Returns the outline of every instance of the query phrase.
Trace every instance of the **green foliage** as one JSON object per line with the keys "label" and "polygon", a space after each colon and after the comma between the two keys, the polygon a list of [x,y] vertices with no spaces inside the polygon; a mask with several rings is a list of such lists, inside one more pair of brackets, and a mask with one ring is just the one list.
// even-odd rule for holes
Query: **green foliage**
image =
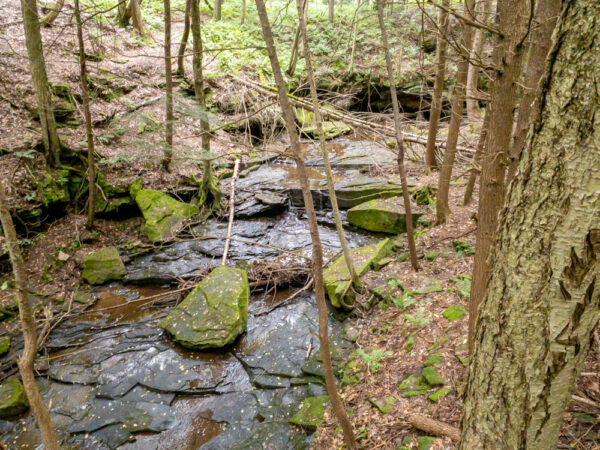
{"label": "green foliage", "polygon": [[457,253],[458,257],[464,254],[466,256],[470,256],[474,255],[475,251],[471,246],[470,244],[465,241],[461,240],[453,240],[452,243],[453,247]]}
{"label": "green foliage", "polygon": [[469,275],[460,275],[457,277],[450,280],[455,284],[458,291],[463,297],[469,298],[470,294],[472,279]]}
{"label": "green foliage", "polygon": [[375,349],[368,353],[365,352],[361,349],[357,349],[356,352],[363,360],[366,364],[369,371],[371,372],[375,372],[381,367],[380,361],[387,357],[392,355],[394,353],[391,351],[386,351],[379,349]]}
{"label": "green foliage", "polygon": [[417,326],[421,326],[425,325],[431,321],[431,318],[427,317],[424,308],[420,308],[414,315],[408,314],[404,314],[404,318],[408,321],[413,325]]}
{"label": "green foliage", "polygon": [[414,304],[416,300],[415,299],[410,291],[406,291],[401,297],[392,296],[392,301],[396,307],[400,308],[401,309],[405,309]]}

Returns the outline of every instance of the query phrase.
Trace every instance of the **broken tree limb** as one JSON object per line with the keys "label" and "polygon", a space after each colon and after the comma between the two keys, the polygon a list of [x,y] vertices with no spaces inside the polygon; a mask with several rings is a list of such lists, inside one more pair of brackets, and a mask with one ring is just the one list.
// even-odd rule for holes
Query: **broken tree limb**
{"label": "broken tree limb", "polygon": [[233,221],[234,217],[235,201],[235,184],[238,174],[240,164],[240,160],[236,159],[234,164],[234,168],[233,175],[231,181],[230,193],[229,200],[229,218],[227,231],[224,249],[222,259],[222,265],[225,265],[227,258],[228,251],[230,243]]}
{"label": "broken tree limb", "polygon": [[460,430],[455,427],[420,414],[413,414],[415,413],[406,415],[406,419],[413,427],[432,435],[450,438],[452,441],[457,442],[460,440]]}
{"label": "broken tree limb", "polygon": [[[394,128],[381,124],[364,120],[338,110],[332,110],[321,107],[320,110],[322,116],[335,120],[338,120],[354,127],[372,131],[375,130],[391,137],[395,137],[395,132]],[[257,92],[269,97],[278,97],[275,88],[267,87],[253,81],[230,75],[232,79]],[[288,94],[289,99],[293,106],[300,107],[314,113],[314,107],[310,101]],[[412,133],[403,132],[402,134],[404,141],[423,145],[427,145],[427,138],[418,136]],[[463,146],[457,146],[457,150],[465,152],[471,152],[471,149]],[[442,141],[436,141],[436,147],[444,148],[446,144]]]}

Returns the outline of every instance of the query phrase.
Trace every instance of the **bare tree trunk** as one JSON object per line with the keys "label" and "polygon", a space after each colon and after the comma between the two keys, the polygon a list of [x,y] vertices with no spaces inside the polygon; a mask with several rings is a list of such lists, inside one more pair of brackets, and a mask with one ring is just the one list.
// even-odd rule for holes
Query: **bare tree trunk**
{"label": "bare tree trunk", "polygon": [[130,16],[132,20],[132,25],[134,29],[140,36],[144,35],[143,25],[141,13],[140,0],[130,0],[129,6],[130,12]]}
{"label": "bare tree trunk", "polygon": [[178,52],[178,65],[176,70],[175,75],[183,77],[185,73],[185,52],[188,40],[189,40],[190,24],[190,16],[191,4],[192,0],[186,0],[186,3],[184,17],[184,27]]}
{"label": "bare tree trunk", "polygon": [[478,305],[484,294],[489,275],[488,257],[498,223],[498,213],[504,201],[505,187],[504,182],[507,157],[507,149],[509,149],[513,125],[513,113],[516,102],[518,82],[524,50],[523,41],[527,31],[528,14],[528,0],[503,0],[497,6],[498,30],[504,36],[497,38],[493,56],[495,70],[490,88],[491,101],[489,106],[490,122],[485,152],[483,156],[478,209],[478,222],[472,286],[469,307],[469,348],[472,349],[472,341],[476,322]]}
{"label": "bare tree trunk", "polygon": [[32,81],[38,107],[42,134],[42,138],[47,159],[50,165],[56,167],[60,166],[60,143],[56,128],[55,116],[52,109],[51,100],[43,52],[43,46],[41,36],[36,0],[21,0],[21,4],[26,45],[29,59]]}
{"label": "bare tree trunk", "polygon": [[334,20],[334,0],[328,0],[328,18],[329,22],[333,22]]}
{"label": "bare tree trunk", "polygon": [[164,8],[164,19],[165,23],[164,38],[165,82],[166,99],[165,112],[166,119],[165,130],[165,141],[164,158],[162,163],[163,169],[170,172],[172,159],[173,147],[174,120],[173,111],[173,86],[171,66],[171,21],[170,0],[163,0]]}
{"label": "bare tree trunk", "polygon": [[[467,80],[466,95],[467,115],[472,125],[478,124],[482,120],[478,97],[478,78],[480,67],[472,62],[480,62],[483,53],[484,37],[484,31],[480,28],[475,28],[473,32],[473,40],[470,55],[471,62],[469,65]],[[485,23],[489,15],[491,4],[491,0],[480,0],[475,6],[476,19],[480,22]]]}
{"label": "bare tree trunk", "polygon": [[[327,148],[325,136],[323,129],[319,103],[314,76],[314,72],[312,64],[312,55],[310,48],[304,15],[306,0],[297,0],[297,5],[299,21],[298,27],[301,32],[304,50],[304,57],[307,68],[307,75],[312,103],[314,110],[314,115],[319,139],[319,143],[323,158],[326,175],[327,183],[336,229],[343,253],[347,268],[351,278],[353,287],[357,290],[362,290],[362,285],[357,273],[352,262],[351,255],[345,235],[343,227],[333,181],[332,171]],[[344,296],[341,296],[340,301],[344,302]]]}
{"label": "bare tree trunk", "polygon": [[[448,216],[451,212],[449,205],[449,193],[450,183],[456,151],[464,105],[469,62],[467,57],[470,53],[472,30],[470,26],[463,22],[462,28],[461,46],[466,55],[460,55],[452,99],[451,116],[443,162],[438,182],[438,191],[436,201],[436,217],[438,225],[446,222]],[[464,14],[467,18],[473,10],[474,0],[465,0]]]}
{"label": "bare tree trunk", "polygon": [[41,25],[47,27],[51,26],[54,21],[58,16],[62,9],[64,5],[64,0],[57,0],[55,4],[51,7],[49,12],[41,20]]}
{"label": "bare tree trunk", "polygon": [[202,63],[203,59],[203,49],[198,0],[191,0],[191,28],[193,40],[193,63],[194,87],[195,97],[198,103],[200,111],[200,123],[202,132],[201,139],[202,150],[204,154],[203,163],[202,185],[200,189],[200,204],[213,200],[220,200],[220,193],[215,181],[211,161],[209,157],[210,147],[210,126],[204,90],[204,84]]}
{"label": "bare tree trunk", "polygon": [[541,83],[530,134],[501,215],[501,224],[491,257],[493,267],[477,323],[474,351],[469,369],[462,426],[461,450],[505,448],[543,450],[555,448],[566,409],[590,345],[592,333],[598,321],[600,305],[600,193],[600,137],[598,133],[598,121],[600,117],[600,91],[595,89],[600,55],[598,18],[600,14],[600,3],[583,0],[565,1],[554,44],[549,56],[546,74]]}
{"label": "bare tree trunk", "polygon": [[397,149],[398,153],[397,157],[406,217],[407,237],[409,248],[412,267],[416,271],[420,269],[417,258],[416,247],[414,238],[412,218],[412,209],[406,175],[404,160],[404,145],[402,136],[400,115],[395,84],[395,77],[392,63],[390,55],[389,45],[387,37],[387,33],[384,22],[384,0],[377,0],[378,16],[388,75],[392,100]]}
{"label": "bare tree trunk", "polygon": [[87,221],[86,225],[88,229],[92,229],[94,223],[95,201],[95,151],[93,139],[92,123],[90,109],[90,103],[86,64],[83,34],[83,27],[79,4],[79,0],[74,0],[74,13],[77,26],[77,34],[79,50],[80,76],[80,82],[82,93],[82,99],[85,123],[87,145],[88,167],[88,202]]}
{"label": "bare tree trunk", "polygon": [[17,238],[12,219],[9,212],[3,182],[0,180],[0,222],[4,231],[6,246],[10,256],[14,274],[21,325],[24,341],[23,353],[18,361],[18,365],[25,391],[41,434],[43,443],[47,449],[56,450],[60,449],[48,410],[43,402],[36,383],[33,370],[37,349],[36,324],[32,308],[29,302],[25,268],[20,250],[17,243]]}
{"label": "bare tree trunk", "polygon": [[[286,74],[289,76],[293,76],[295,72],[298,59],[299,59],[300,47],[300,43],[303,38],[300,28],[300,15],[298,25],[296,30],[292,47],[290,59],[288,67]],[[307,19],[307,6],[308,2],[304,2],[302,17],[305,23]]]}
{"label": "bare tree trunk", "polygon": [[507,184],[511,181],[515,173],[519,158],[525,144],[533,101],[536,97],[538,84],[545,69],[545,61],[552,43],[551,39],[561,7],[561,0],[539,0],[536,6],[535,19],[537,27],[533,30],[527,65],[523,82],[523,94],[519,108],[517,122],[509,158],[507,177]]}
{"label": "bare tree trunk", "polygon": [[470,171],[469,179],[465,191],[463,203],[464,205],[468,205],[471,201],[477,175],[480,171],[481,160],[485,151],[485,144],[486,144],[490,118],[489,107],[485,111],[484,119],[477,145],[473,163],[473,167]]}
{"label": "bare tree trunk", "polygon": [[314,206],[307,175],[303,160],[293,111],[287,95],[286,87],[277,55],[265,5],[263,0],[256,0],[257,9],[267,49],[278,91],[279,101],[289,135],[305,206],[313,248],[313,262],[314,286],[318,309],[320,347],[327,391],[335,414],[343,430],[346,444],[350,449],[356,449],[357,447],[351,425],[337,391],[332,365],[328,331],[328,312],[325,297],[323,278],[323,255]]}
{"label": "bare tree trunk", "polygon": [[429,127],[425,158],[426,162],[426,169],[428,173],[433,169],[439,168],[436,153],[436,140],[442,106],[446,63],[447,45],[446,35],[448,34],[448,25],[449,23],[447,10],[450,6],[450,0],[443,0],[442,6],[446,9],[440,9],[438,24],[440,32],[437,37],[436,50],[436,73],[430,111]]}
{"label": "bare tree trunk", "polygon": [[119,26],[124,28],[128,25],[131,18],[131,11],[127,4],[127,0],[118,0],[118,11],[117,15],[116,20]]}
{"label": "bare tree trunk", "polygon": [[214,18],[216,21],[220,21],[221,20],[222,0],[215,0],[214,13]]}
{"label": "bare tree trunk", "polygon": [[241,12],[240,23],[242,26],[245,22],[246,12],[246,0],[242,0],[242,7]]}

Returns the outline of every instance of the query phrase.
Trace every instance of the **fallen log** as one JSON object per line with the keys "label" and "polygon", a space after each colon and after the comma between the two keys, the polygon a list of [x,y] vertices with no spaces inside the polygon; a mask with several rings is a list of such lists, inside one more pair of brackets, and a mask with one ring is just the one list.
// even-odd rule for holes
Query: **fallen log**
{"label": "fallen log", "polygon": [[457,443],[460,439],[460,430],[455,427],[420,414],[410,413],[406,417],[406,419],[413,427],[432,435],[443,437],[447,437]]}
{"label": "fallen log", "polygon": [[[387,136],[395,137],[395,132],[394,128],[381,124],[364,120],[338,110],[332,110],[324,108],[319,108],[322,116],[343,122],[349,125],[371,131],[376,130]],[[266,87],[256,82],[230,75],[233,80],[268,97],[276,97],[278,94],[274,88]],[[301,98],[288,94],[288,96],[293,106],[300,107],[314,113],[314,107],[310,102]],[[407,142],[427,145],[427,138],[418,136],[412,133],[402,132],[403,139]],[[457,150],[464,152],[472,152],[472,150],[463,146],[457,146]],[[435,145],[439,148],[445,148],[445,143],[437,140]]]}

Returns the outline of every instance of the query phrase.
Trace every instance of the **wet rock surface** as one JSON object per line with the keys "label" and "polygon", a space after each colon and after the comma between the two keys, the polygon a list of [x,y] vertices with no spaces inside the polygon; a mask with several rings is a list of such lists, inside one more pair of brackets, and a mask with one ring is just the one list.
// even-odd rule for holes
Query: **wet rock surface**
{"label": "wet rock surface", "polygon": [[[381,232],[391,234],[397,234],[406,232],[407,222],[407,218],[403,198],[401,197],[394,197],[390,198],[380,198],[371,200],[360,204],[347,211],[347,220],[353,225],[370,231]],[[420,209],[413,206],[412,215],[413,225],[416,225],[417,220],[424,214]]]}
{"label": "wet rock surface", "polygon": [[[301,423],[299,413],[309,397],[318,399],[317,414],[326,394],[318,337],[317,305],[310,291],[298,296],[292,303],[281,305],[258,294],[250,295],[245,332],[220,350],[186,350],[156,325],[172,311],[176,293],[158,305],[143,298],[170,291],[163,287],[202,276],[220,264],[227,224],[213,219],[179,235],[177,241],[138,255],[130,253],[124,281],[138,286],[113,284],[93,289],[98,299],[84,314],[53,329],[48,341],[49,358],[39,362],[41,393],[47,405],[52,398],[51,415],[63,448],[113,449],[184,448],[221,449],[271,448],[310,449],[312,417]],[[290,264],[311,254],[311,241],[307,222],[299,205],[301,198],[294,167],[287,158],[269,155],[256,170],[248,170],[236,185],[236,214],[227,266],[247,266],[257,260]],[[368,199],[398,195],[399,186],[384,178],[368,177],[360,171],[374,166],[390,167],[396,163],[393,152],[380,153],[364,143],[341,141],[331,144],[335,186],[344,209]],[[318,149],[306,147],[311,187],[321,222],[319,229],[327,260],[337,254],[340,245],[332,223],[326,184]],[[42,441],[31,414],[0,421],[0,442],[12,448],[37,448]],[[187,210],[171,223],[173,198],[169,197],[163,207],[152,201],[140,206],[148,223],[159,225],[151,240],[172,239],[195,210]],[[344,325],[331,312],[329,326],[334,366],[341,367],[355,348],[344,332]],[[379,238],[351,230],[346,233],[351,248],[379,243]],[[162,290],[139,286],[140,284],[163,286]],[[229,187],[230,180],[224,179],[223,186]]]}

